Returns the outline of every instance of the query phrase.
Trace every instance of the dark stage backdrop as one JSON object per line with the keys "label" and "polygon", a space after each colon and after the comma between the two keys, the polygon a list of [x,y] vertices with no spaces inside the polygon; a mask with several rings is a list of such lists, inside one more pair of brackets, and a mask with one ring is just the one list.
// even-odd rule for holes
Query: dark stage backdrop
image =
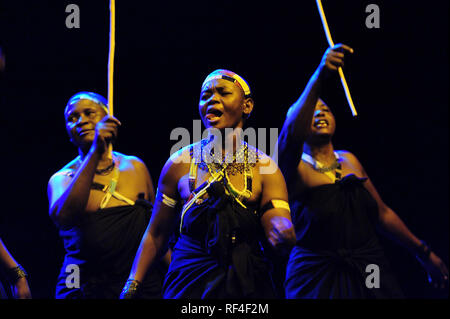
{"label": "dark stage backdrop", "polygon": [[[115,114],[123,123],[115,150],[138,156],[147,164],[155,183],[175,141],[168,139],[173,128],[182,126],[192,131],[192,119],[199,119],[197,105],[201,83],[207,74],[217,68],[226,68],[241,74],[250,84],[257,104],[248,125],[257,128],[281,128],[287,109],[298,97],[319,62],[327,44],[314,1],[258,1],[117,1],[116,69],[115,74]],[[349,150],[357,155],[386,203],[395,210],[415,234],[427,241],[448,265],[449,233],[448,203],[448,2],[374,1],[323,1],[334,41],[351,45],[356,52],[346,60],[345,72],[359,116],[352,118],[339,81],[330,84],[326,98],[337,118],[336,148]],[[49,177],[77,154],[65,133],[63,111],[68,98],[77,91],[86,90],[107,94],[107,73],[109,18],[108,1],[2,1],[0,5],[0,44],[6,56],[6,69],[1,75],[1,151],[2,199],[0,236],[16,258],[29,272],[32,292],[35,298],[52,298],[57,274],[63,258],[62,244],[49,217],[46,190]],[[416,260],[397,244],[383,240],[387,253],[406,295],[413,298],[445,298],[449,292],[436,292],[427,285],[425,273]],[[80,9],[80,29],[66,29],[66,5],[76,3]],[[366,5],[376,3],[380,9],[380,29],[366,28]]]}

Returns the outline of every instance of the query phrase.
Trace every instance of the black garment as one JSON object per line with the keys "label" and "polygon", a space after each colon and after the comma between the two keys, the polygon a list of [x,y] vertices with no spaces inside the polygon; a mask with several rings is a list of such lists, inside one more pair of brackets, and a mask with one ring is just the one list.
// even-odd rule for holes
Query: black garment
{"label": "black garment", "polygon": [[[87,214],[79,226],[60,230],[60,235],[63,239],[65,248],[67,253],[58,280],[56,291],[56,298],[81,298],[118,299],[130,272],[134,258],[150,218],[152,207],[151,203],[139,198],[134,205],[120,206],[101,209],[94,213]],[[145,298],[160,298],[163,278],[163,268],[160,264],[149,270],[143,282],[141,293],[138,297]],[[67,288],[66,279],[72,286],[75,282],[71,276],[75,272],[69,267],[72,263],[80,268],[80,288]]]}
{"label": "black garment", "polygon": [[[367,179],[359,178],[352,174],[333,184],[328,184],[314,187],[306,191],[301,198],[296,199],[291,205],[294,223],[296,228],[297,244],[292,252],[288,263],[285,286],[287,298],[403,298],[403,295],[392,273],[376,234],[375,227],[378,217],[378,205],[363,184]],[[366,288],[366,278],[373,270],[366,272],[366,267],[371,264],[379,266],[380,282],[380,288]]]}
{"label": "black garment", "polygon": [[260,242],[264,236],[260,222],[260,217],[252,209],[245,209],[241,206],[231,197],[224,194],[223,183],[215,182],[208,191],[209,197],[201,203],[195,204],[184,214],[182,231],[172,254],[172,260],[164,284],[163,290],[164,298],[172,299],[185,298],[274,298],[274,292],[269,272],[270,267],[261,250]]}
{"label": "black garment", "polygon": [[2,281],[0,281],[0,299],[8,299],[8,296],[4,287],[2,284]]}

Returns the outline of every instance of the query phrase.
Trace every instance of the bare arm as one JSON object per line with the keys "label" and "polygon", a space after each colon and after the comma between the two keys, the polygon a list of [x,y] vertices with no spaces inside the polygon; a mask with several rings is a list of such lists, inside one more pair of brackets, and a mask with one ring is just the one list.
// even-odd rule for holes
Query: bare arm
{"label": "bare arm", "polygon": [[[132,268],[129,277],[129,281],[134,281],[141,282],[148,270],[161,256],[173,231],[177,217],[179,212],[174,208],[169,206],[162,202],[158,197],[155,201],[151,220],[142,239],[134,260]],[[170,158],[162,170],[158,186],[159,192],[171,198],[178,200],[179,196],[178,191],[178,181],[181,176],[180,169],[183,164],[179,164],[173,163]],[[120,298],[132,298],[134,293],[129,287],[125,287],[123,292]],[[166,258],[171,257],[168,254]]]}
{"label": "bare arm", "polygon": [[[381,198],[375,187],[369,178],[362,165],[354,155],[350,153],[346,153],[346,157],[350,160],[352,164],[362,172],[362,176],[368,178],[364,185],[375,200],[377,202],[379,215],[379,224],[383,230],[410,251],[414,256],[420,256],[423,251],[423,247],[421,241],[408,228],[401,219],[391,208],[387,206]],[[430,281],[443,287],[445,282],[448,281],[448,270],[446,266],[439,257],[432,252],[431,251],[428,259],[424,260],[418,258],[428,273]]]}
{"label": "bare arm", "polygon": [[[31,298],[31,293],[26,277],[21,277],[23,278],[18,279],[14,282],[11,282],[13,289],[13,293],[15,298],[20,299],[27,299]],[[4,269],[9,270],[20,266],[7,249],[2,240],[0,238],[0,262]]]}
{"label": "bare arm", "polygon": [[353,49],[343,44],[338,44],[333,47],[326,50],[318,67],[299,98],[290,108],[288,112],[278,140],[278,145],[279,165],[285,176],[289,177],[296,169],[300,161],[303,150],[303,145],[310,132],[312,120],[316,103],[320,95],[322,83],[333,72],[337,70],[339,66],[343,66],[344,55],[343,51],[353,52]]}
{"label": "bare arm", "polygon": [[155,201],[155,193],[152,179],[149,171],[147,167],[144,162],[140,159],[136,157],[133,157],[133,164],[138,175],[140,177],[144,178],[146,186],[146,199],[148,199],[153,205]]}
{"label": "bare arm", "polygon": [[74,224],[79,216],[84,211],[88,201],[90,192],[90,188],[100,156],[97,152],[90,152],[85,158],[74,177],[72,178],[63,175],[55,174],[50,180],[48,186],[49,214],[53,221],[58,225],[64,227]]}
{"label": "bare arm", "polygon": [[[296,239],[294,228],[292,224],[290,212],[289,209],[277,207],[266,211],[261,218],[261,223],[264,229],[267,238],[269,242],[274,248],[285,247],[291,248],[295,245]],[[263,206],[271,200],[281,200],[288,204],[288,197],[286,185],[284,178],[280,170],[277,167],[276,171],[270,174],[262,174],[263,181],[263,185],[261,201],[261,206]],[[275,165],[273,162],[268,165]]]}
{"label": "bare arm", "polygon": [[80,214],[84,213],[89,197],[91,184],[95,174],[95,170],[103,153],[107,150],[108,141],[117,136],[117,126],[121,124],[118,120],[110,116],[105,116],[96,126],[95,133],[95,137],[90,150],[84,159],[73,178],[56,174],[50,179],[48,186],[49,214],[53,221],[58,225],[63,227],[73,225],[77,220]]}

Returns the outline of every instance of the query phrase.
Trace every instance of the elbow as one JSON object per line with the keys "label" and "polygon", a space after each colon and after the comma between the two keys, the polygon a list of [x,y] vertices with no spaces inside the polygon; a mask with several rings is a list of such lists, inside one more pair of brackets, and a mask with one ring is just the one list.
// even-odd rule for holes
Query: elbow
{"label": "elbow", "polygon": [[51,219],[57,227],[61,228],[65,228],[69,227],[73,225],[73,221],[67,211],[57,207],[55,207],[49,211],[49,215]]}

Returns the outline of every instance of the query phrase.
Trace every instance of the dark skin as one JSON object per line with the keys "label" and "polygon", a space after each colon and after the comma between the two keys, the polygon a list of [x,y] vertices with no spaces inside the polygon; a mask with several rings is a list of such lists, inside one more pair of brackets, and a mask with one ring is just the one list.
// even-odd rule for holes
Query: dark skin
{"label": "dark skin", "polygon": [[[65,166],[60,172],[75,172],[74,178],[66,175],[56,174],[49,180],[48,193],[50,206],[49,213],[54,222],[61,227],[69,227],[77,223],[82,215],[97,212],[105,192],[89,188],[93,181],[103,184],[108,185],[111,179],[111,173],[105,176],[95,174],[95,169],[104,169],[112,163],[108,150],[109,146],[116,137],[120,122],[115,118],[106,114],[105,109],[88,99],[81,100],[70,107],[66,112],[66,128],[72,141],[78,149],[82,161],[80,166],[78,158],[74,160]],[[129,199],[136,200],[139,193],[144,193],[147,200],[154,201],[154,191],[150,175],[144,163],[138,158],[114,152],[114,156],[120,161],[119,171],[120,175],[116,190]],[[106,207],[113,207],[129,204],[112,197]]]}
{"label": "dark skin", "polygon": [[[335,161],[332,139],[336,126],[334,117],[329,107],[319,98],[323,81],[336,74],[337,68],[343,67],[345,54],[353,53],[353,49],[343,44],[337,44],[325,52],[318,68],[311,78],[299,99],[290,109],[279,138],[279,164],[286,178],[290,196],[296,197],[307,189],[321,185],[334,183],[330,178],[314,169],[312,165],[301,160],[301,154],[305,152],[326,166],[330,165]],[[355,155],[347,151],[337,151],[342,161],[342,176],[353,174],[361,178],[368,178],[364,185],[378,204],[379,216],[379,226],[384,233],[397,240],[415,255],[420,251],[421,242],[407,227],[395,212],[385,204],[363,167]],[[448,270],[445,263],[432,251],[427,260],[418,259],[428,273],[428,278],[434,287],[445,288],[448,284]]]}
{"label": "dark skin", "polygon": [[[31,299],[31,292],[26,278],[20,278],[17,282],[12,285],[12,291],[14,299]],[[17,261],[13,257],[7,249],[2,240],[0,238],[0,263],[5,269],[9,269],[17,267],[18,265]]]}
{"label": "dark skin", "polygon": [[[233,83],[222,79],[208,81],[202,89],[199,104],[199,111],[206,128],[214,128],[222,132],[223,142],[228,139],[230,143],[235,142],[236,136],[230,133],[226,134],[226,128],[239,129],[243,127],[245,119],[253,109],[253,99],[244,97],[243,91]],[[129,279],[142,280],[147,270],[160,253],[167,241],[174,228],[180,226],[174,224],[180,212],[166,205],[157,199],[151,221],[142,241],[134,262]],[[288,200],[286,186],[281,172],[273,161],[266,155],[262,155],[261,160],[253,169],[253,192],[246,205],[254,207],[261,207],[271,199],[279,199]],[[158,186],[160,192],[176,200],[186,201],[190,194],[188,179],[190,158],[189,149],[185,148],[170,157],[162,170]],[[261,218],[261,224],[268,240],[274,248],[295,245],[295,233],[291,221],[289,210],[279,209],[268,210]],[[230,176],[231,183],[239,190],[244,188],[243,173]],[[196,186],[200,185],[210,177],[208,172],[199,168],[197,177]],[[261,167],[276,167],[271,174],[261,174]]]}
{"label": "dark skin", "polygon": [[[12,289],[14,298],[19,299],[31,299],[31,292],[26,278],[21,278],[13,285]],[[5,269],[9,269],[14,268],[18,266],[18,264],[6,247],[2,240],[0,238],[0,263]],[[5,67],[5,57],[0,46],[0,72],[4,71]]]}

